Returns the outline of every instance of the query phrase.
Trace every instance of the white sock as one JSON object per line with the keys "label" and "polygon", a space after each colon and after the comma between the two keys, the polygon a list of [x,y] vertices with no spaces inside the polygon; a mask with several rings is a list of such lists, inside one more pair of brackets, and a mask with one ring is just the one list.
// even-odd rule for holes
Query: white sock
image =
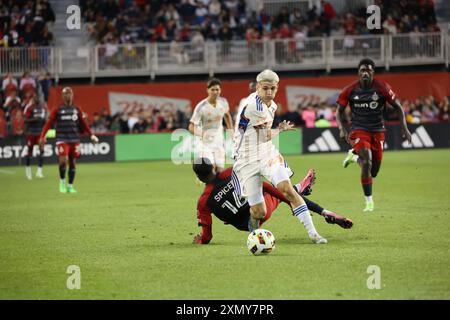
{"label": "white sock", "polygon": [[62,183],[65,183],[66,182],[65,179],[60,179],[61,184]]}
{"label": "white sock", "polygon": [[42,173],[42,167],[38,167],[37,170],[38,173]]}
{"label": "white sock", "polygon": [[321,211],[321,215],[325,214],[329,214],[332,213],[332,212],[326,209],[323,209],[322,213]]}
{"label": "white sock", "polygon": [[358,155],[353,155],[352,158],[352,162],[357,162],[358,160]]}
{"label": "white sock", "polygon": [[68,187],[72,188],[73,186],[73,184],[68,184]]}
{"label": "white sock", "polygon": [[373,201],[372,196],[365,196],[366,202],[372,202]]}
{"label": "white sock", "polygon": [[317,232],[313,223],[312,218],[306,204],[303,204],[292,210],[294,215],[297,217],[304,226],[307,231],[308,235],[311,236],[317,234]]}

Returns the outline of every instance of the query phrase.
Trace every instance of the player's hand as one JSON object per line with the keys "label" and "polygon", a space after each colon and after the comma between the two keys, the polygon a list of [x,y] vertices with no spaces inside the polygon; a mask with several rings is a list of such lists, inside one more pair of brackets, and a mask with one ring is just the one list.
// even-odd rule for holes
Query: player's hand
{"label": "player's hand", "polygon": [[289,122],[291,121],[287,121],[285,120],[279,124],[278,128],[281,132],[282,131],[294,130],[294,125]]}
{"label": "player's hand", "polygon": [[97,144],[99,141],[98,137],[94,136],[96,135],[91,135],[90,138],[93,143]]}
{"label": "player's hand", "polygon": [[402,138],[406,139],[409,143],[410,145],[412,140],[411,134],[407,128],[402,128]]}
{"label": "player's hand", "polygon": [[193,244],[203,244],[201,235],[197,234],[198,235],[194,236],[193,240]]}
{"label": "player's hand", "polygon": [[46,141],[45,137],[44,137],[40,139],[38,143],[41,150],[42,149],[43,149],[45,145]]}
{"label": "player's hand", "polygon": [[348,140],[348,132],[345,128],[341,128],[340,131],[339,136],[340,134],[340,139],[344,142],[349,143]]}

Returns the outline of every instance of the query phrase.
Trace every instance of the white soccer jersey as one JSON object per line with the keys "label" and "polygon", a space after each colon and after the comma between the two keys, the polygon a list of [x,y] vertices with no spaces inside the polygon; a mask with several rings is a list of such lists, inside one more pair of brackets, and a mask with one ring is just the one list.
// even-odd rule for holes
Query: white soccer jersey
{"label": "white soccer jersey", "polygon": [[247,98],[246,102],[241,111],[236,118],[236,123],[234,135],[234,139],[233,158],[238,161],[244,158],[246,162],[253,162],[269,158],[271,158],[276,149],[272,142],[271,138],[267,136],[268,131],[262,131],[258,132],[255,126],[259,126],[264,124],[267,129],[271,129],[277,106],[273,100],[269,108],[256,93],[252,93]]}
{"label": "white soccer jersey", "polygon": [[229,112],[229,105],[226,99],[222,97],[218,97],[215,108],[205,99],[201,101],[197,104],[195,108],[192,116],[190,120],[195,126],[200,126],[203,132],[202,143],[208,144],[223,143],[223,127],[222,123],[224,115]]}

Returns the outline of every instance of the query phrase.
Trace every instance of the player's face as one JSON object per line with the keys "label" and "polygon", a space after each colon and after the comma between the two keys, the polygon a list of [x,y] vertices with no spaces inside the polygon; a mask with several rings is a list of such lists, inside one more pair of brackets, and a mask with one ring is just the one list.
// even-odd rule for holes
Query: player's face
{"label": "player's face", "polygon": [[372,66],[370,65],[362,65],[359,70],[359,76],[361,81],[366,83],[370,83],[372,81],[374,73],[374,70]]}
{"label": "player's face", "polygon": [[64,102],[69,105],[72,104],[73,96],[73,91],[69,89],[65,88],[62,93],[63,99]]}
{"label": "player's face", "polygon": [[207,89],[208,97],[209,99],[214,100],[215,100],[220,96],[221,92],[221,87],[218,85],[214,85]]}
{"label": "player's face", "polygon": [[266,103],[272,101],[275,97],[278,89],[278,85],[277,83],[269,82],[261,82],[257,84],[257,93],[260,98]]}

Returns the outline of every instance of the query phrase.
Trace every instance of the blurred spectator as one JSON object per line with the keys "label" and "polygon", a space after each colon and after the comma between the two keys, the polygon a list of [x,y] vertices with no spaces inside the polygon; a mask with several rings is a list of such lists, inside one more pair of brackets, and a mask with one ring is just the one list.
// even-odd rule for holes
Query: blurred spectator
{"label": "blurred spectator", "polygon": [[326,119],[325,119],[323,114],[321,114],[315,122],[315,127],[320,128],[324,128],[331,127],[331,122]]}
{"label": "blurred spectator", "polygon": [[8,72],[5,77],[2,83],[2,90],[4,94],[5,98],[10,96],[13,90],[14,91],[17,93],[19,89],[17,80],[14,78],[10,72]]}
{"label": "blurred spectator", "polygon": [[308,104],[305,110],[302,111],[302,117],[305,122],[306,129],[307,128],[313,128],[315,124],[316,116],[316,114],[314,108],[312,104]]}

